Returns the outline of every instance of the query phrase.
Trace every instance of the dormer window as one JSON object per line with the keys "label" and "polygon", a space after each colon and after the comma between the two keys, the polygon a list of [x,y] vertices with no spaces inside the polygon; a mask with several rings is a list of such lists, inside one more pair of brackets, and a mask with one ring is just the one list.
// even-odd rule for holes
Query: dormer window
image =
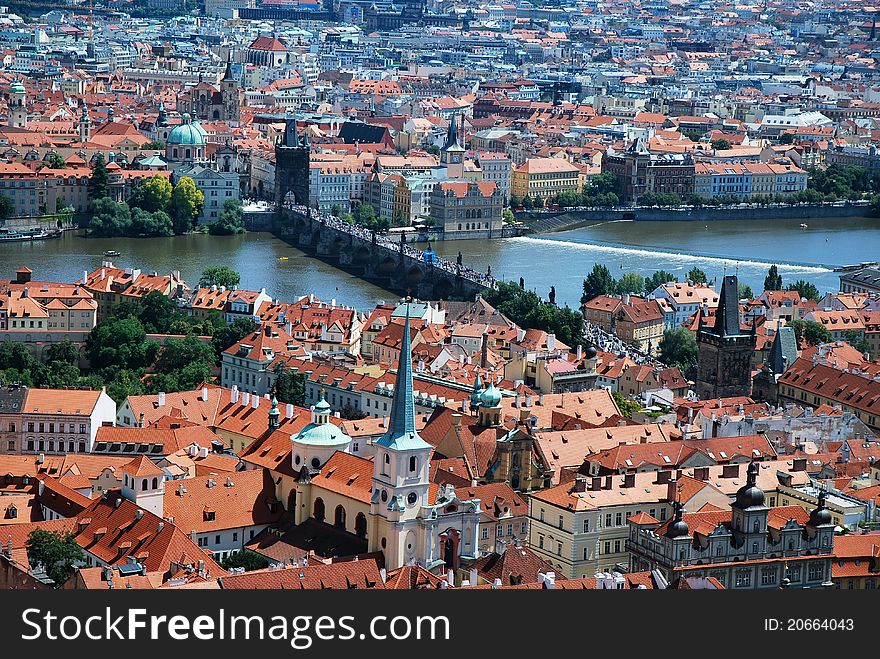
{"label": "dormer window", "polygon": [[215,521],[216,519],[216,515],[215,511],[207,509],[206,508],[203,512],[204,521]]}

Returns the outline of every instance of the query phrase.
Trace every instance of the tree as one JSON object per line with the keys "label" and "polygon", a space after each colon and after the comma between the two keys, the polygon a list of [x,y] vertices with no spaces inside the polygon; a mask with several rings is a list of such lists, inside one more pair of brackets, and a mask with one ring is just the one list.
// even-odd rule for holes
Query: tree
{"label": "tree", "polygon": [[242,549],[229,554],[219,562],[222,567],[228,570],[232,568],[243,568],[247,571],[263,569],[269,565],[269,561],[263,555],[248,549]]}
{"label": "tree", "polygon": [[645,280],[642,276],[636,273],[625,273],[615,284],[615,292],[620,295],[627,294],[634,294],[639,295],[644,292]]}
{"label": "tree", "polygon": [[49,577],[59,586],[63,585],[71,576],[77,563],[86,563],[87,557],[71,532],[48,531],[43,529],[34,529],[28,536],[26,543],[29,562],[32,566],[41,565]]}
{"label": "tree", "polygon": [[708,280],[706,275],[704,271],[697,267],[693,267],[687,274],[687,279],[695,284],[707,284]]}
{"label": "tree", "polygon": [[170,182],[166,177],[157,174],[149,179],[140,181],[135,187],[128,202],[132,208],[140,208],[150,213],[167,210],[172,197],[172,186]]}
{"label": "tree", "polygon": [[118,404],[121,404],[127,397],[146,394],[146,391],[143,382],[136,372],[124,369],[116,372],[107,385],[107,395]]}
{"label": "tree", "polygon": [[803,279],[799,279],[788,286],[788,291],[797,291],[801,298],[805,298],[809,300],[819,301],[820,297],[819,291],[815,285]]}
{"label": "tree", "polygon": [[511,195],[509,201],[509,206],[512,208],[517,208],[521,206],[523,200],[519,197],[515,195]]}
{"label": "tree", "polygon": [[584,319],[580,312],[567,306],[561,307],[545,303],[541,299],[535,292],[522,289],[518,283],[498,281],[495,289],[484,291],[484,299],[501,313],[523,328],[532,328],[554,333],[559,341],[569,346],[586,345],[584,333]]}
{"label": "tree", "polygon": [[722,138],[714,140],[711,143],[712,148],[716,150],[727,150],[731,149],[731,144],[729,140]]}
{"label": "tree", "polygon": [[752,289],[749,285],[740,283],[738,287],[738,296],[740,300],[745,299],[753,299],[754,297]]}
{"label": "tree", "polygon": [[200,363],[207,364],[209,368],[215,363],[216,355],[211,345],[194,336],[188,336],[182,339],[168,338],[162,347],[156,362],[156,370],[165,373],[181,370],[190,365]]}
{"label": "tree", "polygon": [[539,195],[535,195],[533,202],[534,209],[543,209],[545,205],[545,201],[543,197]]}
{"label": "tree", "polygon": [[657,289],[658,287],[670,282],[678,282],[677,277],[676,277],[670,273],[663,270],[653,272],[655,273],[650,277],[645,277],[645,286],[644,290],[649,293],[650,293]]}
{"label": "tree", "polygon": [[768,273],[764,281],[764,291],[776,291],[783,290],[783,281],[781,276],[778,272],[777,266],[775,264],[770,266]]}
{"label": "tree", "polygon": [[112,317],[100,323],[90,332],[86,342],[85,354],[94,370],[108,369],[112,372],[117,369],[135,370],[145,368],[154,362],[159,350],[159,343],[147,339],[143,325],[135,318],[118,318]]}
{"label": "tree", "polygon": [[152,291],[141,299],[137,316],[147,333],[167,333],[173,320],[181,313],[174,301],[159,291]]}
{"label": "tree", "polygon": [[199,287],[206,288],[213,286],[223,286],[230,289],[239,285],[240,281],[240,274],[236,271],[229,267],[224,265],[213,265],[204,269],[199,282]]}
{"label": "tree", "polygon": [[219,327],[213,334],[212,341],[215,351],[218,355],[251,333],[256,329],[256,325],[252,320],[243,318],[237,318],[230,324]]}
{"label": "tree", "polygon": [[165,148],[165,143],[160,140],[153,140],[144,144],[141,148],[144,150],[152,150],[163,151]]}
{"label": "tree", "polygon": [[607,267],[601,264],[596,264],[591,272],[583,282],[583,294],[581,301],[586,302],[594,298],[599,295],[607,295],[613,293],[615,289],[615,281]]}
{"label": "tree", "polygon": [[89,224],[89,231],[90,235],[105,237],[123,236],[130,232],[132,224],[131,214],[128,206],[123,203],[118,203],[105,196],[93,202],[93,214]]}
{"label": "tree", "polygon": [[90,199],[97,200],[108,196],[108,188],[109,178],[108,173],[103,155],[99,153],[96,157],[92,166],[92,171],[88,185],[88,194]]}
{"label": "tree", "polygon": [[831,342],[834,339],[828,329],[823,325],[814,321],[808,321],[797,319],[789,323],[795,333],[798,344],[803,340],[813,346]]}
{"label": "tree", "polygon": [[522,200],[522,205],[526,210],[530,210],[534,208],[534,203],[533,199],[529,195],[525,195]]}
{"label": "tree", "polygon": [[509,208],[505,208],[502,212],[502,217],[503,221],[507,224],[512,224],[516,221],[513,212]]}
{"label": "tree", "polygon": [[639,412],[642,408],[641,404],[626,398],[620,392],[616,391],[612,393],[612,397],[622,416],[628,419],[631,419],[634,413]]}
{"label": "tree", "polygon": [[194,181],[191,177],[183,176],[173,189],[169,208],[174,227],[175,233],[180,234],[185,233],[193,229],[195,220],[201,213],[204,203],[204,195],[196,186]]}
{"label": "tree", "polygon": [[64,169],[67,167],[66,162],[60,154],[56,153],[51,153],[48,160],[46,162],[48,167],[54,169]]}
{"label": "tree", "polygon": [[660,360],[670,366],[678,366],[682,372],[688,371],[697,363],[698,351],[695,334],[685,327],[666,329],[658,347]]}
{"label": "tree", "polygon": [[306,398],[305,375],[300,373],[295,373],[292,369],[286,368],[280,363],[275,370],[276,376],[273,390],[274,394],[280,402],[292,404],[301,407],[305,406]]}
{"label": "tree", "polygon": [[793,133],[787,132],[779,135],[779,144],[792,144],[795,137]]}
{"label": "tree", "polygon": [[173,222],[168,214],[161,210],[151,213],[141,208],[134,208],[131,212],[131,223],[129,233],[130,235],[151,237],[162,236],[174,236],[174,231]]}
{"label": "tree", "polygon": [[63,341],[51,344],[47,350],[47,362],[61,362],[71,364],[77,364],[79,360],[79,353],[77,347],[67,339]]}
{"label": "tree", "polygon": [[4,370],[13,369],[20,372],[29,371],[36,362],[31,352],[23,343],[15,342],[4,342],[0,343],[0,370]]}
{"label": "tree", "polygon": [[241,201],[237,199],[230,199],[225,201],[218,220],[209,226],[209,232],[213,235],[230,235],[247,233],[244,223],[244,215]]}
{"label": "tree", "polygon": [[0,220],[5,220],[10,218],[16,213],[16,209],[15,205],[11,199],[4,195],[0,195]]}

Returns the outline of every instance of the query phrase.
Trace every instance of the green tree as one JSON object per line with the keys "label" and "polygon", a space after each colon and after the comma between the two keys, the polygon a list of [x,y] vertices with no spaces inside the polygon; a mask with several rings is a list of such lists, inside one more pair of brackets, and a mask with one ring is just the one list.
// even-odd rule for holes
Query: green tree
{"label": "green tree", "polygon": [[594,298],[599,295],[607,295],[613,293],[615,289],[615,281],[607,267],[601,264],[596,264],[583,283],[583,293],[581,301],[586,302]]}
{"label": "green tree", "polygon": [[172,322],[182,313],[172,299],[158,291],[152,291],[141,299],[139,306],[138,318],[147,333],[168,333]]}
{"label": "green tree", "polygon": [[524,209],[529,210],[534,209],[535,205],[533,199],[529,195],[525,195],[522,200],[522,205]]}
{"label": "green tree", "polygon": [[224,569],[228,570],[232,568],[243,568],[247,571],[263,569],[269,565],[269,561],[263,555],[248,549],[243,549],[231,553],[221,560],[220,564]]}
{"label": "green tree", "polygon": [[485,292],[484,299],[501,313],[520,326],[527,329],[539,329],[554,333],[559,341],[569,346],[586,345],[583,316],[578,310],[574,310],[567,306],[561,307],[544,303],[536,293],[522,289],[517,282],[497,282],[496,288]]}
{"label": "green tree", "polygon": [[636,273],[625,273],[615,284],[615,292],[620,295],[627,294],[631,294],[640,295],[644,292],[645,280],[642,276]]}
{"label": "green tree", "polygon": [[793,133],[787,132],[779,135],[779,144],[792,144],[795,137]]}
{"label": "green tree", "polygon": [[160,140],[153,140],[146,143],[142,146],[142,150],[152,150],[163,151],[165,148],[165,143]]}
{"label": "green tree", "polygon": [[509,208],[505,208],[502,212],[502,217],[503,221],[507,224],[512,224],[516,221],[513,212]]}
{"label": "green tree", "polygon": [[273,389],[274,394],[280,402],[287,403],[302,407],[305,406],[306,396],[306,390],[305,385],[306,379],[304,374],[298,373],[294,373],[292,369],[286,368],[280,363],[275,370],[276,377]]}
{"label": "green tree", "polygon": [[509,206],[512,208],[517,208],[521,206],[523,200],[519,197],[515,195],[511,195],[509,201]]}
{"label": "green tree", "polygon": [[213,235],[229,235],[246,233],[246,229],[244,223],[244,214],[241,201],[237,199],[230,199],[225,201],[217,221],[213,223],[209,226],[209,232]]}
{"label": "green tree", "polygon": [[638,412],[643,408],[638,402],[630,400],[624,397],[624,395],[617,391],[614,392],[612,392],[612,396],[621,414],[624,418],[631,419],[634,413]]}
{"label": "green tree", "polygon": [[85,354],[92,368],[98,370],[107,369],[112,372],[121,369],[135,370],[145,368],[154,362],[159,350],[159,343],[147,339],[143,325],[135,318],[119,318],[111,317],[97,325],[90,333],[86,341]]}
{"label": "green tree", "polygon": [[159,372],[168,373],[179,370],[183,370],[186,366],[197,363],[204,363],[211,367],[216,362],[216,354],[211,345],[194,336],[188,336],[181,339],[169,338],[164,342],[156,362],[156,368]]}
{"label": "green tree", "polygon": [[6,220],[13,216],[16,212],[16,207],[12,200],[8,197],[4,195],[0,195],[0,220]]}
{"label": "green tree", "polygon": [[660,360],[670,366],[677,366],[683,372],[690,371],[697,362],[698,352],[695,333],[683,327],[666,329],[658,347]]}
{"label": "green tree", "polygon": [[241,278],[239,273],[228,266],[222,265],[212,265],[204,269],[198,284],[200,288],[207,288],[213,286],[223,286],[230,289],[239,285]]}
{"label": "green tree", "polygon": [[96,157],[92,166],[92,170],[88,185],[88,195],[91,200],[97,200],[108,196],[109,177],[105,161],[103,155],[99,153]]}
{"label": "green tree", "polygon": [[687,279],[695,284],[707,284],[708,280],[706,275],[704,271],[697,267],[693,267],[687,274]]}
{"label": "green tree", "polygon": [[47,350],[47,362],[60,362],[72,364],[77,364],[79,360],[79,352],[76,346],[68,340],[63,341],[51,344]]}
{"label": "green tree", "polygon": [[545,202],[543,197],[539,195],[535,195],[533,202],[534,209],[543,209],[545,205]]}
{"label": "green tree", "polygon": [[0,370],[4,370],[13,369],[20,372],[29,371],[34,365],[36,361],[29,349],[23,343],[15,342],[5,342],[0,342]]}
{"label": "green tree", "polygon": [[123,236],[130,232],[132,225],[132,220],[129,208],[126,204],[116,202],[105,196],[95,200],[92,207],[92,215],[89,225],[89,233],[94,236],[109,237]]}
{"label": "green tree", "polygon": [[204,195],[196,186],[194,181],[191,177],[183,176],[173,188],[169,209],[174,226],[175,233],[182,234],[192,230],[196,219],[201,213],[204,203]]}
{"label": "green tree", "polygon": [[753,299],[754,297],[752,289],[749,285],[740,283],[738,286],[738,295],[739,299]]}
{"label": "green tree", "polygon": [[255,331],[256,325],[252,320],[243,318],[236,318],[231,324],[220,327],[215,331],[212,338],[212,342],[218,355],[248,335]]}
{"label": "green tree", "polygon": [[799,279],[788,286],[788,291],[797,291],[801,298],[805,298],[809,300],[817,301],[821,298],[819,291],[815,285],[803,279]]}
{"label": "green tree", "polygon": [[797,319],[790,322],[789,324],[795,332],[796,338],[799,343],[803,340],[813,346],[831,342],[834,339],[828,329],[823,325],[814,321],[808,321]]}
{"label": "green tree", "polygon": [[76,564],[87,562],[87,557],[71,532],[48,531],[43,529],[35,529],[27,536],[26,547],[29,561],[32,566],[41,565],[47,574],[59,587],[65,583],[74,572]]}
{"label": "green tree", "polygon": [[46,162],[48,167],[54,169],[64,169],[67,167],[66,162],[60,154],[56,153],[52,153],[49,158]]}
{"label": "green tree", "polygon": [[644,290],[649,293],[655,291],[658,287],[670,282],[678,282],[677,277],[676,277],[670,273],[663,270],[653,272],[655,273],[650,277],[646,277]]}
{"label": "green tree", "polygon": [[764,291],[778,291],[783,290],[783,281],[781,276],[778,272],[777,266],[775,264],[770,266],[768,273],[764,281]]}
{"label": "green tree", "polygon": [[722,138],[714,140],[711,143],[712,148],[716,150],[727,150],[731,149],[731,144],[729,140]]}
{"label": "green tree", "polygon": [[132,208],[140,208],[150,213],[158,211],[167,211],[171,200],[172,192],[172,185],[167,177],[157,174],[146,180],[142,180],[136,185],[128,202]]}
{"label": "green tree", "polygon": [[129,235],[150,237],[163,236],[165,237],[174,235],[174,230],[173,223],[169,215],[163,211],[159,210],[151,213],[141,208],[133,208],[131,212],[131,225]]}
{"label": "green tree", "polygon": [[107,395],[119,405],[129,396],[145,395],[146,391],[143,381],[135,371],[123,369],[116,372],[109,380],[107,384]]}

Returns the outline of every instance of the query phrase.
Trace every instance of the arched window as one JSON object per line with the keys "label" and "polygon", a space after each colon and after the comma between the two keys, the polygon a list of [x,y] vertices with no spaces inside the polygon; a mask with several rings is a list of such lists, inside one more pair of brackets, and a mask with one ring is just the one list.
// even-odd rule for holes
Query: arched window
{"label": "arched window", "polygon": [[322,498],[319,497],[315,499],[313,507],[313,517],[318,521],[323,521],[325,518],[325,506]]}
{"label": "arched window", "polygon": [[335,510],[334,523],[335,526],[342,529],[345,529],[346,523],[346,513],[344,508],[342,505],[338,505]]}
{"label": "arched window", "polygon": [[186,159],[190,159],[191,155],[191,150],[187,148],[186,150],[185,148],[185,157]]}
{"label": "arched window", "polygon": [[152,480],[152,489],[157,489],[158,487],[158,478],[155,478],[155,476]]}
{"label": "arched window", "polygon": [[173,150],[173,158],[176,159],[178,158],[178,150],[179,149],[175,148]]}
{"label": "arched window", "polygon": [[460,222],[458,225],[458,230],[461,231],[462,229],[462,225]]}
{"label": "arched window", "polygon": [[367,519],[363,513],[358,513],[356,517],[355,524],[355,534],[361,537],[365,537],[367,533]]}

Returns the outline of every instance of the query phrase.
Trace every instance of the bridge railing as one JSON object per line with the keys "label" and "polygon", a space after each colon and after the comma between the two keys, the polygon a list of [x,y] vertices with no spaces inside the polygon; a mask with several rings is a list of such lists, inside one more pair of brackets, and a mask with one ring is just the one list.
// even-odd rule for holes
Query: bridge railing
{"label": "bridge railing", "polygon": [[[321,212],[315,209],[297,205],[285,205],[292,211],[305,215],[330,227],[349,234],[395,253],[401,253],[423,263],[427,263],[424,257],[425,252],[400,241],[386,234],[378,233],[363,226],[346,222],[330,214]],[[496,279],[487,273],[482,273],[465,266],[436,255],[429,265],[489,288],[494,288],[496,284]]]}

